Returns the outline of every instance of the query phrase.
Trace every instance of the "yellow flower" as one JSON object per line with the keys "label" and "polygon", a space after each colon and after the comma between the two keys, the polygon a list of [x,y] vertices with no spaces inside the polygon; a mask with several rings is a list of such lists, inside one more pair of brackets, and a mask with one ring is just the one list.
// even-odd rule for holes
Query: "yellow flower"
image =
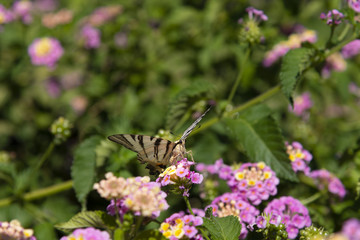
{"label": "yellow flower", "polygon": [[263,169],[267,166],[266,165],[264,162],[259,162],[257,165],[258,168],[262,170]]}
{"label": "yellow flower", "polygon": [[51,42],[49,38],[42,38],[37,44],[35,47],[35,51],[37,55],[42,56],[47,55],[50,51],[52,47]]}
{"label": "yellow flower", "polygon": [[164,223],[166,222],[162,223],[160,227],[162,231],[167,231],[168,230],[170,226],[169,223]]}
{"label": "yellow flower", "polygon": [[5,21],[5,17],[1,12],[0,14],[0,24],[4,23]]}
{"label": "yellow flower", "polygon": [[172,235],[172,231],[170,230],[163,232],[163,236],[167,238],[170,238]]}
{"label": "yellow flower", "polygon": [[236,180],[240,180],[244,179],[244,175],[245,176],[243,172],[237,172],[235,176]]}
{"label": "yellow flower", "polygon": [[183,229],[182,228],[178,228],[174,230],[173,235],[177,238],[179,239],[183,237],[185,233]]}
{"label": "yellow flower", "polygon": [[249,186],[252,186],[256,184],[256,180],[253,179],[249,179],[247,182]]}
{"label": "yellow flower", "polygon": [[268,179],[272,177],[272,173],[268,171],[266,172],[264,172],[264,178],[267,179]]}

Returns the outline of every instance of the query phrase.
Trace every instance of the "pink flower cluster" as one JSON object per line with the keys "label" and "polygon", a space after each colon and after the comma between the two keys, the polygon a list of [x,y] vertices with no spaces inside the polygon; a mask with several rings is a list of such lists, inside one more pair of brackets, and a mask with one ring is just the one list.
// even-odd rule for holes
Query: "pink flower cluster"
{"label": "pink flower cluster", "polygon": [[279,184],[279,180],[276,176],[276,173],[267,166],[262,162],[258,163],[245,163],[240,166],[240,168],[234,170],[230,176],[227,180],[228,185],[229,185],[233,192],[238,193],[242,197],[250,202],[255,205],[259,204],[263,201],[268,199],[272,195],[276,195],[277,191],[277,185]]}
{"label": "pink flower cluster", "polygon": [[13,6],[13,12],[15,16],[16,17],[21,19],[25,24],[29,24],[31,23],[33,19],[32,18],[31,12],[33,8],[33,4],[31,1],[25,0],[18,0],[20,1],[16,1]]}
{"label": "pink flower cluster", "polygon": [[339,52],[335,52],[326,58],[325,64],[321,72],[322,77],[324,78],[328,78],[330,77],[331,71],[340,72],[341,72],[345,71],[347,66],[346,62],[343,57]]}
{"label": "pink flower cluster", "polygon": [[212,207],[214,216],[222,217],[231,216],[229,215],[237,216],[242,226],[241,230],[240,239],[244,239],[247,235],[248,231],[247,228],[251,228],[255,223],[256,218],[260,212],[253,206],[245,200],[242,196],[237,193],[226,193],[220,196],[219,196],[213,200],[211,204],[206,208]]}
{"label": "pink flower cluster", "polygon": [[[307,208],[303,205],[302,205],[300,201],[290,196],[285,196],[278,199],[272,200],[264,210],[264,213],[271,216],[270,223],[277,225],[281,223],[285,224],[286,230],[290,239],[294,239],[298,234],[300,229],[311,226],[311,220]],[[258,227],[263,228],[264,221],[262,215],[257,219]]]}
{"label": "pink flower cluster", "polygon": [[200,184],[203,180],[203,176],[199,173],[190,170],[190,166],[194,164],[194,162],[187,161],[186,157],[185,159],[179,161],[174,165],[172,165],[166,169],[160,174],[156,181],[161,184],[161,186],[173,185],[173,190],[176,192],[181,193],[185,196],[187,196],[192,184]]}
{"label": "pink flower cluster", "polygon": [[11,22],[13,19],[13,15],[11,11],[7,9],[1,4],[0,5],[0,25],[3,24],[5,24]]}
{"label": "pink flower cluster", "polygon": [[85,24],[89,24],[93,26],[100,26],[110,21],[120,14],[122,11],[122,7],[119,5],[113,5],[111,6],[107,6],[98,8],[89,16],[85,19],[83,21]]}
{"label": "pink flower cluster", "polygon": [[285,143],[286,147],[286,151],[288,155],[291,162],[292,167],[295,173],[296,172],[301,171],[305,173],[307,176],[310,172],[310,168],[308,165],[310,161],[311,161],[313,157],[310,153],[310,152],[303,148],[303,146],[298,142],[293,142],[290,144],[287,142]]}
{"label": "pink flower cluster", "polygon": [[33,234],[33,230],[31,229],[25,229],[23,228],[18,220],[13,220],[9,222],[0,222],[0,239],[9,240],[36,240],[36,238]]}
{"label": "pink flower cluster", "polygon": [[283,56],[291,49],[299,48],[303,42],[315,43],[317,40],[317,36],[315,31],[309,30],[301,30],[301,32],[292,34],[288,37],[288,40],[284,41],[281,42],[274,46],[273,49],[267,52],[263,61],[263,66],[268,67],[272,65],[279,59]]}
{"label": "pink flower cluster", "polygon": [[160,232],[167,238],[173,240],[183,239],[192,240],[201,240],[203,239],[196,228],[196,226],[199,226],[203,224],[202,216],[187,215],[183,212],[173,214],[162,223],[160,227]]}
{"label": "pink flower cluster", "polygon": [[60,43],[57,39],[49,37],[45,37],[43,38],[39,38],[35,39],[29,47],[28,50],[32,63],[32,64],[37,65],[45,65],[49,67],[50,68],[54,68],[56,63],[63,54],[63,49]]}
{"label": "pink flower cluster", "polygon": [[360,238],[360,220],[353,218],[348,220],[343,224],[343,225],[341,233],[342,235],[347,237],[348,240],[359,240]]}
{"label": "pink flower cluster", "polygon": [[61,240],[110,240],[110,234],[105,231],[101,231],[97,229],[90,227],[89,228],[83,229],[77,229],[70,234],[69,236],[65,236],[60,239]]}
{"label": "pink flower cluster", "polygon": [[353,57],[359,54],[360,52],[360,40],[358,39],[352,41],[343,47],[341,53],[342,55],[345,59]]}
{"label": "pink flower cluster", "polygon": [[331,10],[326,14],[327,13],[321,13],[320,15],[320,19],[325,20],[326,20],[327,24],[330,25],[337,25],[341,23],[341,21],[344,17],[344,15],[342,13],[335,9]]}
{"label": "pink flower cluster", "polygon": [[[124,179],[124,178],[115,176],[111,173],[105,175],[106,179],[94,184],[94,187],[103,198],[110,200],[110,199],[115,200],[117,204],[121,205],[119,209],[120,215],[129,211],[134,212],[135,215],[140,215],[150,217],[158,217],[161,211],[165,210],[169,207],[166,201],[166,192],[161,191],[160,184],[155,182],[151,182],[149,176]],[[115,201],[113,201],[109,207],[114,206]]]}
{"label": "pink flower cluster", "polygon": [[347,0],[349,7],[353,9],[355,11],[359,13],[360,11],[360,1],[358,0]]}
{"label": "pink flower cluster", "polygon": [[249,18],[250,19],[251,19],[256,22],[267,21],[268,19],[267,14],[266,16],[262,10],[255,9],[254,7],[249,7],[245,10],[248,12]]}
{"label": "pink flower cluster", "polygon": [[327,187],[329,192],[333,194],[337,195],[341,198],[342,198],[346,195],[346,191],[344,186],[340,180],[338,178],[328,171],[324,169],[320,169],[322,170],[318,170],[312,171],[309,175],[309,177],[313,178],[317,187],[321,190]]}
{"label": "pink flower cluster", "polygon": [[311,99],[310,94],[309,92],[304,92],[302,95],[295,97],[294,102],[294,108],[292,108],[289,104],[289,111],[293,112],[296,116],[301,116],[305,117],[305,112],[313,106],[313,103]]}
{"label": "pink flower cluster", "polygon": [[101,38],[100,40],[101,35],[100,30],[93,27],[89,25],[85,25],[81,30],[81,37],[84,41],[85,45],[85,47],[89,49],[93,48],[97,48],[99,47],[101,43]]}

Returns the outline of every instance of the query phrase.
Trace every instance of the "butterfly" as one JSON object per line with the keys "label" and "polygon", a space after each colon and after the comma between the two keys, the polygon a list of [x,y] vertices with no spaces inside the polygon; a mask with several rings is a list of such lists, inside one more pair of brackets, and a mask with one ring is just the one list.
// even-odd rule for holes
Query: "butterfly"
{"label": "butterfly", "polygon": [[185,140],[197,125],[210,109],[209,107],[205,112],[192,123],[184,132],[181,138],[174,142],[161,138],[151,136],[130,134],[117,134],[109,136],[108,139],[122,145],[132,151],[137,152],[137,158],[142,164],[147,164],[146,168],[150,169],[150,174],[154,174],[162,172],[165,167],[170,165],[174,165],[177,161],[183,159],[187,153],[185,147]]}

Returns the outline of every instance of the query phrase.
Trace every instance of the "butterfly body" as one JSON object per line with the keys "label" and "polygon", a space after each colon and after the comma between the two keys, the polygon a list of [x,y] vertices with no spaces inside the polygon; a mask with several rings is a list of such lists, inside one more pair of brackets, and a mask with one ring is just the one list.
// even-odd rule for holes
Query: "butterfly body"
{"label": "butterfly body", "polygon": [[160,173],[166,166],[173,165],[178,161],[186,157],[185,140],[186,138],[200,121],[205,114],[210,110],[208,109],[205,113],[200,116],[188,129],[186,129],[182,137],[178,140],[174,142],[161,138],[143,135],[129,134],[116,134],[108,137],[110,140],[120,144],[132,151],[137,152],[137,158],[142,164],[147,164],[146,168],[150,169],[150,174]]}

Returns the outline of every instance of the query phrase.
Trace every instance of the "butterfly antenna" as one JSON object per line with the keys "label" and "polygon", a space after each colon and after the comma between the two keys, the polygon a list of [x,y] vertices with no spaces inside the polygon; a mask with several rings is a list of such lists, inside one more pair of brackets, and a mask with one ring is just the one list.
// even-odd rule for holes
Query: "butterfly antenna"
{"label": "butterfly antenna", "polygon": [[205,112],[192,123],[190,127],[187,128],[183,134],[183,136],[179,139],[181,140],[185,140],[194,129],[197,125],[207,113],[211,108],[211,105]]}

